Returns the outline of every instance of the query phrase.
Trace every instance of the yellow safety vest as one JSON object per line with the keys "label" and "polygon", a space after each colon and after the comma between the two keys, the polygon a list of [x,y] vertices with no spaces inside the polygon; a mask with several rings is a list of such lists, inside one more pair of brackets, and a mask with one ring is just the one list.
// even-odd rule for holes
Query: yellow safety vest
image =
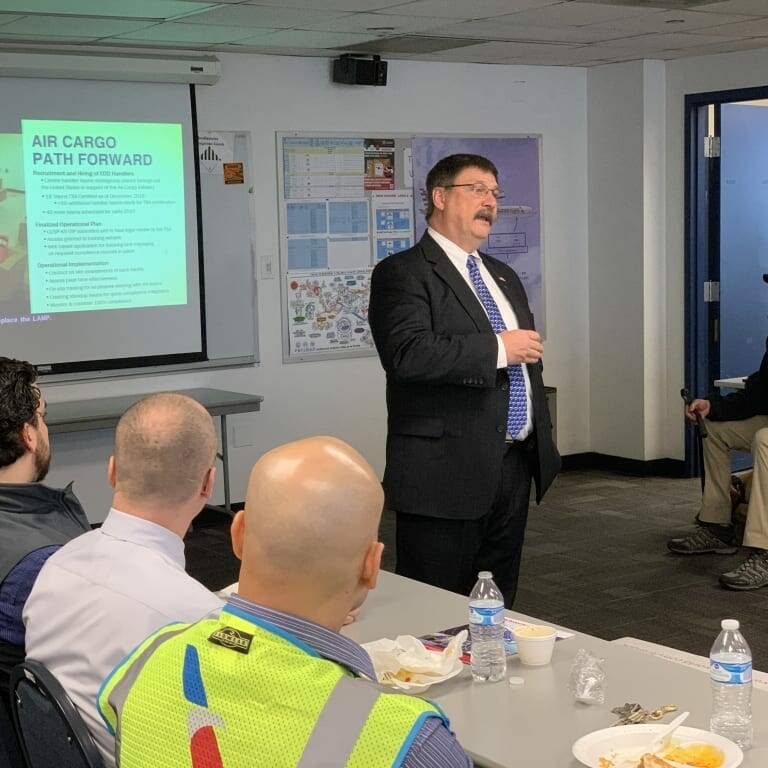
{"label": "yellow safety vest", "polygon": [[119,768],[312,768],[328,766],[354,768],[388,768],[400,765],[425,719],[436,716],[449,723],[437,706],[420,698],[385,692],[374,684],[356,678],[339,664],[323,658],[312,648],[280,627],[227,605],[217,620],[205,620],[192,624],[172,624],[155,633],[115,668],[98,693],[98,707],[116,738],[116,756]]}

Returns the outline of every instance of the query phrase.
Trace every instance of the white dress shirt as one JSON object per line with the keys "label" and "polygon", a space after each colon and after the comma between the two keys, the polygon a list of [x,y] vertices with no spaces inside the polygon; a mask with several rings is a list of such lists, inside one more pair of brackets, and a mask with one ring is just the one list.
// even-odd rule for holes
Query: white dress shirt
{"label": "white dress shirt", "polygon": [[223,604],[219,598],[185,572],[184,543],[178,536],[162,526],[121,512],[113,508],[100,528],[72,540],[49,558],[37,579],[22,614],[26,629],[26,656],[44,664],[60,682],[80,712],[108,766],[114,766],[114,740],[96,709],[97,693],[102,682],[120,660],[157,629],[174,621],[194,622],[207,615],[216,615]]}
{"label": "white dress shirt", "polygon": [[[467,267],[467,256],[473,256],[479,268],[479,272],[498,308],[507,330],[519,330],[519,324],[515,313],[510,303],[496,281],[486,267],[476,250],[469,254],[452,241],[430,227],[427,232],[443,250],[450,261],[471,289],[486,314],[487,312],[478,295]],[[527,403],[526,414],[526,424],[517,437],[507,435],[508,440],[516,439],[523,440],[533,432],[533,418],[531,385],[526,365],[521,365],[524,377]],[[497,334],[498,349],[497,360],[497,369],[506,368],[508,364],[506,352],[501,336]]]}

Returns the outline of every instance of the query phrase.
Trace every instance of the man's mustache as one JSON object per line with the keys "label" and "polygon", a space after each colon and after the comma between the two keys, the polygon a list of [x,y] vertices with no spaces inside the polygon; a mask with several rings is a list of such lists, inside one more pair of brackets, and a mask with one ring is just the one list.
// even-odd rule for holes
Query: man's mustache
{"label": "man's mustache", "polygon": [[491,224],[495,223],[496,216],[492,210],[488,209],[482,209],[476,213],[474,218],[478,220],[484,220]]}

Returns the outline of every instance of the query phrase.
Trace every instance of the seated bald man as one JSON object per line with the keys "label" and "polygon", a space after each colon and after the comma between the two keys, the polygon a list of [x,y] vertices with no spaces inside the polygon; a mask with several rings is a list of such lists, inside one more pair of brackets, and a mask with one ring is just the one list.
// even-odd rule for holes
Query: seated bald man
{"label": "seated bald man", "polygon": [[108,766],[114,766],[115,741],[95,708],[99,685],[119,661],[152,632],[172,622],[196,620],[219,611],[223,601],[186,573],[183,536],[212,493],[217,440],[211,416],[195,401],[179,394],[164,393],[146,397],[127,410],[116,427],[114,455],[109,459],[108,478],[115,491],[112,507],[101,528],[71,541],[48,559],[35,583],[22,615],[26,626],[27,657],[44,663],[60,682],[80,712]]}
{"label": "seated bald man", "polygon": [[384,496],[378,479],[364,459],[345,443],[325,436],[292,443],[269,452],[253,467],[244,511],[237,514],[232,527],[233,550],[242,561],[238,594],[230,596],[218,619],[168,626],[146,640],[105,682],[97,703],[105,719],[118,734],[118,761],[121,768],[151,768],[163,766],[204,766],[292,768],[340,767],[464,768],[473,765],[449,730],[447,720],[436,706],[416,697],[383,692],[369,680],[376,679],[369,657],[359,645],[337,633],[348,613],[376,585],[383,545],[376,540]]}

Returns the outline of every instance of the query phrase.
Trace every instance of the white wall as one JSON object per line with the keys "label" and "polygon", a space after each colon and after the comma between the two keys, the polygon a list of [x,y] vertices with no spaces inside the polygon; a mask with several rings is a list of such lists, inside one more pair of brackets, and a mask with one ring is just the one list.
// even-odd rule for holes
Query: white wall
{"label": "white wall", "polygon": [[666,72],[664,61],[635,61],[590,69],[588,77],[588,114],[590,357],[591,372],[590,413],[592,451],[641,460],[665,458],[664,434],[667,381],[665,330],[666,319],[665,202]]}
{"label": "white wall", "polygon": [[768,85],[768,47],[751,51],[675,60],[667,63],[666,109],[668,118],[666,136],[667,165],[666,206],[666,250],[667,326],[666,330],[668,375],[666,398],[668,417],[664,437],[666,455],[675,458],[682,458],[684,454],[684,432],[680,422],[680,392],[684,379],[684,99],[686,94]]}
{"label": "white wall", "polygon": [[[278,252],[275,131],[369,131],[378,136],[391,132],[495,134],[538,133],[543,135],[543,191],[545,279],[548,337],[545,354],[545,383],[558,388],[558,439],[565,454],[590,450],[587,225],[587,183],[586,70],[574,68],[506,66],[391,61],[387,88],[337,86],[330,82],[328,61],[319,59],[241,55],[222,56],[224,78],[214,87],[198,87],[198,122],[202,129],[249,130],[253,133],[257,254]],[[259,280],[260,366],[254,369],[203,372],[47,387],[50,402],[184,387],[209,386],[264,394],[262,413],[232,418],[232,465],[233,500],[242,499],[249,469],[260,453],[279,443],[305,435],[327,433],[346,439],[365,455],[379,472],[383,472],[385,432],[384,377],[376,358],[282,365],[280,287],[279,280]],[[111,445],[110,432],[55,436],[51,485],[76,479],[76,488],[92,520],[103,519],[110,497],[103,470]]]}
{"label": "white wall", "polygon": [[589,69],[588,85],[589,316],[591,385],[590,394],[591,451],[638,459],[644,459],[644,333],[643,329],[644,235],[643,217],[644,197],[643,174],[643,62],[631,62]]}
{"label": "white wall", "polygon": [[[643,61],[643,216],[644,238],[643,248],[644,362],[644,458],[648,460],[667,457],[664,435],[669,416],[665,403],[668,376],[665,340],[667,319],[666,252],[665,244],[666,226],[666,99],[666,64],[662,61]],[[679,420],[679,408],[675,414]]]}
{"label": "white wall", "polygon": [[684,380],[684,99],[686,94],[765,85],[768,81],[768,48],[745,52],[667,61],[629,62],[590,69],[588,76],[588,134],[590,353],[591,378],[590,401],[591,451],[644,460],[684,457],[684,426],[680,393]]}

